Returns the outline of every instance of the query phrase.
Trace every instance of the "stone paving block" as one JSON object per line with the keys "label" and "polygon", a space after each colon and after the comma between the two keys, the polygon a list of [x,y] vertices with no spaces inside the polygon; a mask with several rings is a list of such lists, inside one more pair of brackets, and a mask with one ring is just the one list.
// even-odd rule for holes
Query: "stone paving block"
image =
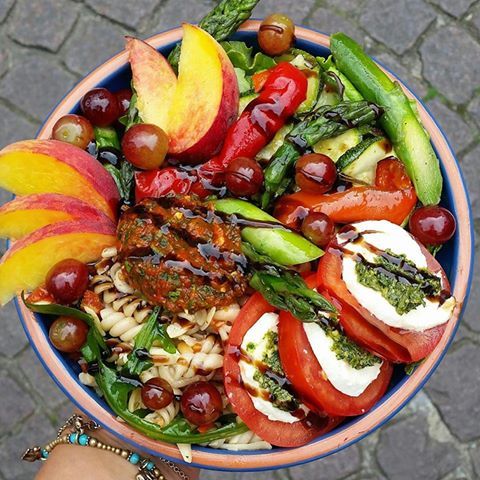
{"label": "stone paving block", "polygon": [[0,470],[8,480],[31,480],[40,467],[40,462],[31,463],[20,461],[20,457],[26,449],[34,445],[42,445],[51,440],[56,436],[56,432],[44,415],[37,413],[31,416],[25,423],[21,425],[19,430],[12,435],[7,436],[4,440],[0,449]]}
{"label": "stone paving block", "polygon": [[180,26],[181,23],[187,21],[191,23],[196,23],[213,8],[214,4],[211,0],[185,0],[180,3],[176,0],[168,0],[159,7],[158,18],[153,25],[150,26],[149,34],[158,33],[174,27]]}
{"label": "stone paving block", "polygon": [[16,0],[3,0],[1,1],[0,2],[0,23],[4,21],[11,8],[15,1]]}
{"label": "stone paving block", "polygon": [[407,50],[412,47],[417,39],[426,29],[431,22],[435,19],[436,15],[432,7],[425,2],[417,0],[404,0],[400,2],[397,0],[370,0],[364,7],[364,12],[360,18],[360,22],[364,29],[369,32],[372,37],[381,42],[398,54],[402,54]]}
{"label": "stone paving block", "polygon": [[472,447],[470,451],[470,456],[471,456],[474,468],[475,473],[480,479],[480,443],[478,443],[478,444]]}
{"label": "stone paving block", "polygon": [[290,0],[261,0],[260,2],[254,10],[252,17],[262,19],[273,13],[280,12],[286,13],[298,24],[302,23],[308,18],[306,18],[312,8],[315,4],[315,0],[305,0],[294,2]]}
{"label": "stone paving block", "polygon": [[5,306],[0,309],[0,320],[2,327],[2,334],[0,337],[0,355],[11,358],[21,351],[27,344],[27,339],[20,322],[14,303],[10,302]]}
{"label": "stone paving block", "polygon": [[[3,147],[12,142],[23,139],[33,138],[38,128],[38,124],[31,122],[15,112],[11,110],[6,106],[0,104],[0,147]],[[3,201],[7,201],[7,197],[3,197],[0,193],[0,204]]]}
{"label": "stone paving block", "polygon": [[35,407],[33,401],[25,391],[15,382],[9,377],[7,371],[3,370],[0,373],[0,385],[2,385],[2,407],[0,410],[0,432],[3,434],[7,433],[17,424],[23,420],[33,412]]}
{"label": "stone paving block", "polygon": [[465,14],[473,3],[475,3],[475,0],[431,0],[432,3],[437,5],[450,14],[456,17],[460,17]]}
{"label": "stone paving block", "polygon": [[69,37],[63,50],[64,54],[64,60],[69,69],[82,75],[85,75],[112,56],[124,49],[124,36],[131,33],[125,28],[114,25],[111,22],[104,18],[83,13],[74,30],[73,34]]}
{"label": "stone paving block", "polygon": [[38,395],[44,402],[48,409],[54,409],[65,401],[65,397],[62,391],[55,384],[46,371],[38,358],[34,352],[33,349],[29,348],[20,355],[17,360],[21,376],[25,379],[24,381],[31,386],[30,390],[34,395]]}
{"label": "stone paving block", "polygon": [[5,74],[9,67],[9,54],[7,49],[3,48],[1,49],[0,50],[0,77],[1,77]]}
{"label": "stone paving block", "polygon": [[437,120],[447,137],[455,152],[459,152],[463,150],[473,141],[476,130],[475,128],[465,122],[457,113],[450,109],[438,99],[435,99],[427,103],[427,106]]}
{"label": "stone paving block", "polygon": [[336,10],[340,10],[348,14],[348,15],[352,15],[362,11],[366,0],[340,0],[342,1],[334,0],[324,0],[321,4],[325,6],[331,8],[335,11]]}
{"label": "stone paving block", "polygon": [[429,428],[426,413],[420,412],[410,417],[388,426],[381,431],[377,452],[377,459],[381,468],[389,480],[421,479],[426,480],[437,480],[455,469],[460,461],[459,454],[452,443],[440,442],[429,437],[428,432]]}
{"label": "stone paving block", "polygon": [[51,51],[57,51],[64,41],[74,25],[79,10],[75,4],[61,0],[36,0],[33,2],[29,0],[18,0],[11,19],[10,19],[8,31],[10,37],[22,44],[29,46],[42,47]]}
{"label": "stone paving block", "polygon": [[473,12],[472,11],[472,15],[470,19],[471,23],[480,31],[480,5],[477,5]]}
{"label": "stone paving block", "polygon": [[479,171],[480,153],[480,146],[477,146],[466,155],[463,158],[461,162],[461,166],[468,189],[475,219],[480,219],[480,175]]}
{"label": "stone paving block", "polygon": [[335,33],[341,31],[354,38],[361,43],[364,43],[365,34],[353,23],[345,17],[338,15],[327,9],[323,8],[319,8],[307,19],[306,24],[311,27],[322,32],[329,34]]}
{"label": "stone paving block", "polygon": [[32,116],[40,120],[45,118],[55,105],[67,92],[73,86],[75,78],[56,63],[37,53],[14,59],[14,64],[0,82],[0,97],[7,100]]}
{"label": "stone paving block", "polygon": [[480,438],[480,431],[478,427],[480,423],[480,403],[478,399],[478,379],[480,375],[480,350],[478,346],[470,344],[464,345],[449,353],[444,361],[427,385],[426,390],[433,403],[439,408],[442,418],[453,434],[463,441],[469,441]]}
{"label": "stone paving block", "polygon": [[143,20],[149,17],[154,13],[160,2],[160,0],[137,0],[133,2],[122,0],[86,0],[86,4],[88,5],[100,14],[135,29],[139,27]]}
{"label": "stone paving block", "polygon": [[424,82],[412,73],[412,71],[403,65],[392,55],[386,52],[382,52],[374,55],[377,60],[389,70],[390,70],[404,82],[406,83],[409,88],[413,90],[416,95],[421,98],[427,93],[427,87]]}
{"label": "stone paving block", "polygon": [[354,473],[360,469],[361,459],[360,451],[357,445],[352,446],[335,454],[322,459],[302,466],[289,469],[290,478],[293,480],[313,479],[318,478],[322,480],[334,480],[345,477]]}
{"label": "stone paving block", "polygon": [[475,96],[473,100],[469,103],[467,110],[472,116],[478,127],[480,127],[480,94]]}
{"label": "stone paving block", "polygon": [[480,44],[464,29],[457,25],[449,25],[439,29],[427,36],[420,48],[424,69],[424,77],[447,98],[453,103],[460,104],[467,103],[480,83],[480,63],[472,62],[472,58],[480,58]]}

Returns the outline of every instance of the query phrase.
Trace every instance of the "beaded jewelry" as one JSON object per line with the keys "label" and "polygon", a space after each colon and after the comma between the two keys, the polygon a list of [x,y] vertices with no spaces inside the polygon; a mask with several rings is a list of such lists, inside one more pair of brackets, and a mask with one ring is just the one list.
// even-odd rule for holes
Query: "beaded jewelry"
{"label": "beaded jewelry", "polygon": [[[22,457],[22,460],[33,462],[39,460],[43,461],[47,460],[52,450],[57,446],[63,444],[86,446],[109,451],[125,459],[125,460],[138,467],[138,472],[134,480],[165,480],[165,476],[160,471],[152,460],[141,456],[138,453],[103,443],[91,435],[86,433],[99,429],[101,427],[94,421],[84,421],[80,415],[73,414],[59,430],[56,439],[47,444],[43,447],[35,446],[26,450]],[[161,457],[159,460],[168,467],[182,480],[189,480],[189,477],[172,462]],[[65,431],[70,428],[69,432]]]}

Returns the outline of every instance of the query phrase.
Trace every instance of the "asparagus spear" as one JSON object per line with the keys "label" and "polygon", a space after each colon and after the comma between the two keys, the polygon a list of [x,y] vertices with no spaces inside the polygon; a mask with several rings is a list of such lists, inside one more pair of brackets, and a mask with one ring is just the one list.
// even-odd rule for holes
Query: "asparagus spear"
{"label": "asparagus spear", "polygon": [[267,209],[273,200],[283,194],[290,184],[291,180],[288,174],[305,149],[314,146],[320,139],[336,136],[348,129],[364,125],[373,124],[382,112],[376,105],[363,101],[356,102],[343,102],[333,106],[324,106],[308,115],[303,121],[296,125],[287,137],[286,141],[277,151],[264,172],[264,181],[265,191],[262,197],[262,208]]}
{"label": "asparagus spear", "polygon": [[296,273],[263,270],[255,272],[250,282],[250,286],[261,293],[270,304],[284,311],[288,311],[297,318],[305,322],[312,322],[320,320],[336,320],[336,310],[332,304],[326,300],[323,296],[307,286],[301,276]]}
{"label": "asparagus spear", "polygon": [[[250,18],[252,11],[260,0],[222,0],[218,5],[199,22],[199,26],[208,32],[218,41],[224,40],[238,29],[243,22]],[[177,70],[180,56],[181,43],[178,43],[169,55],[168,60],[174,69]]]}
{"label": "asparagus spear", "polygon": [[433,149],[428,135],[419,121],[409,100],[398,83],[392,82],[389,78],[362,49],[360,45],[343,33],[337,33],[331,36],[331,48],[337,67],[353,84],[367,100],[374,102],[385,109],[385,115],[381,118],[380,123],[392,142],[396,152],[405,165],[408,173],[414,183],[418,197],[423,204],[437,204],[440,199],[442,188],[442,178],[437,157]]}

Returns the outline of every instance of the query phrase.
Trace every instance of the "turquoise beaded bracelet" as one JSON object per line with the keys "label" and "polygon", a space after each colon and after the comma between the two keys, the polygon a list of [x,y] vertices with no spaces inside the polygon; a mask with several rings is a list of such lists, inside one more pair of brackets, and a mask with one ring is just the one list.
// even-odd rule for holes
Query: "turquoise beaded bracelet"
{"label": "turquoise beaded bracelet", "polygon": [[[99,426],[96,422],[92,421],[85,422],[81,416],[74,414],[67,421],[59,430],[56,439],[46,445],[42,448],[37,446],[27,449],[21,458],[26,461],[33,462],[39,460],[47,460],[52,450],[57,446],[61,444],[68,444],[96,448],[108,451],[120,456],[133,465],[138,466],[138,472],[135,478],[137,480],[165,480],[164,476],[151,459],[142,456],[135,452],[106,444],[84,432],[98,430]],[[182,480],[189,480],[189,477],[172,462],[166,459],[160,458],[163,464],[167,466]],[[63,433],[69,428],[74,429],[69,433]]]}

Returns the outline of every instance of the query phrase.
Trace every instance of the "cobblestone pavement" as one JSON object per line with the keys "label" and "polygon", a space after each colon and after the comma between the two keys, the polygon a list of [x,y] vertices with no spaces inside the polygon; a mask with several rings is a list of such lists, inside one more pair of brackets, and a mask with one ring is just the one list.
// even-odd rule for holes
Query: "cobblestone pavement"
{"label": "cobblestone pavement", "polygon": [[[424,99],[445,130],[462,164],[473,202],[476,232],[480,232],[480,0],[263,0],[256,11],[257,17],[273,11],[285,11],[296,21],[326,32],[345,31],[366,44],[370,53],[401,76]],[[185,20],[196,21],[213,5],[211,0],[82,0],[0,0],[0,145],[32,136],[52,107],[81,76],[122,48],[122,35],[133,34],[145,37]],[[274,473],[250,474],[222,474],[205,472],[203,479],[250,480],[359,479],[422,480],[480,478],[480,324],[480,271],[477,267],[471,299],[456,341],[439,369],[427,386],[403,412],[381,430],[346,450],[319,462]],[[28,445],[50,439],[58,422],[68,415],[71,407],[43,370],[26,342],[13,306],[0,310],[3,332],[0,338],[0,378],[2,405],[0,409],[0,479],[31,479],[36,467],[18,460],[19,453]],[[0,204],[9,198],[0,192]]]}

